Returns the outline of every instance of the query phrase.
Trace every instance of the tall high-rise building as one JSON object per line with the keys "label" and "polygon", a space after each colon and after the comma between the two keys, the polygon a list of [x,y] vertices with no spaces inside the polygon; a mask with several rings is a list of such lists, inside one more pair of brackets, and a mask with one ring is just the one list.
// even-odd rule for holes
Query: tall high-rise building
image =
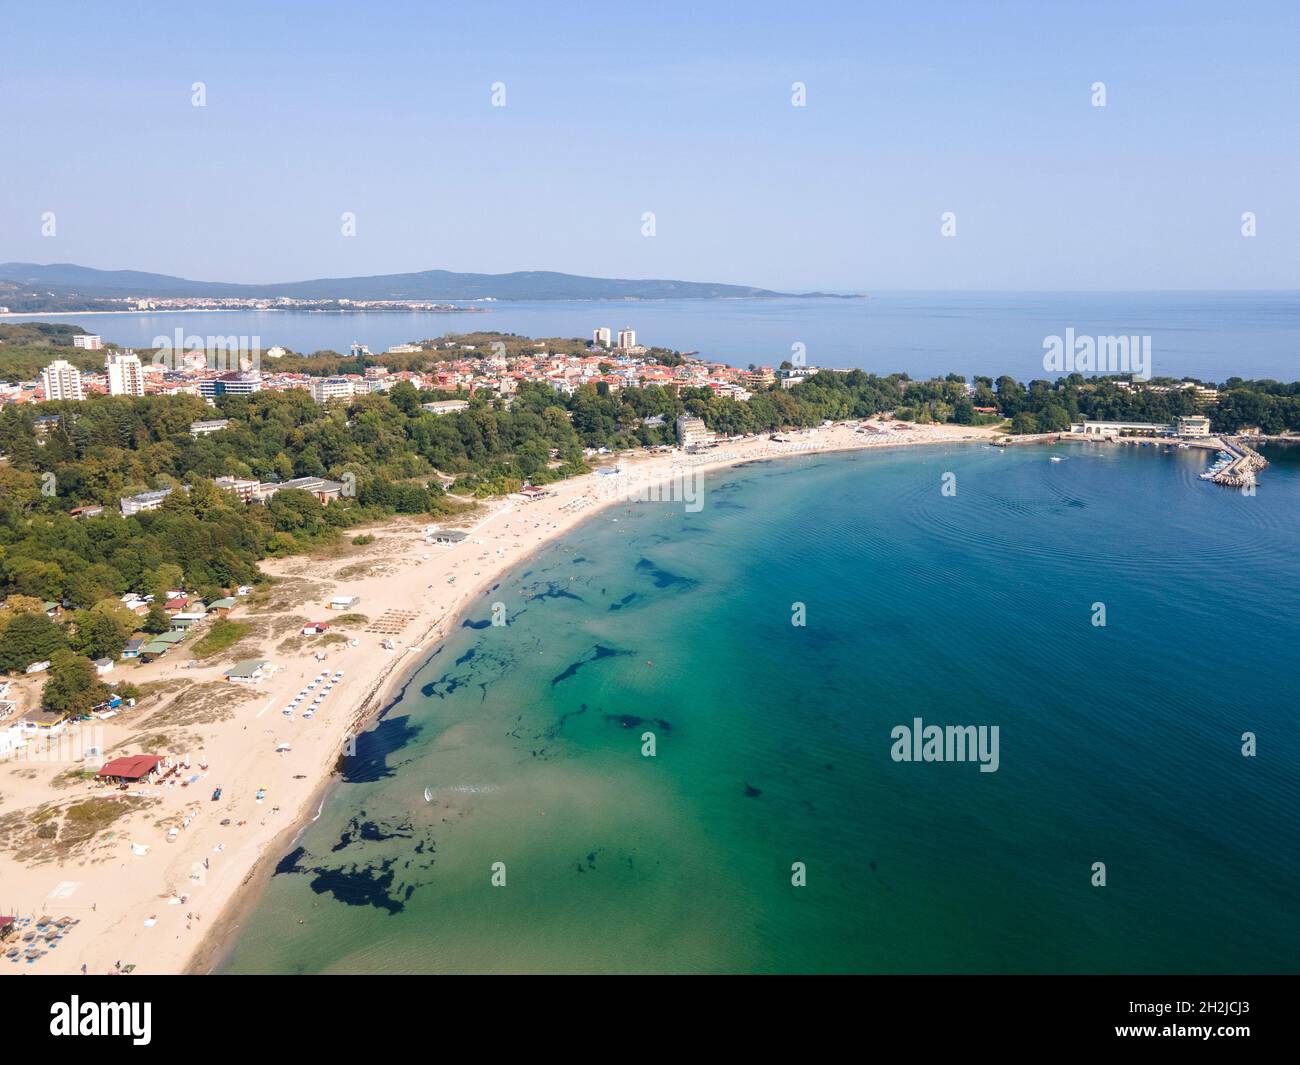
{"label": "tall high-rise building", "polygon": [[47,401],[66,400],[81,401],[84,397],[80,370],[65,360],[57,359],[42,370],[43,389]]}
{"label": "tall high-rise building", "polygon": [[593,332],[593,342],[598,345],[608,349],[611,345],[612,336],[610,327],[598,327]]}
{"label": "tall high-rise building", "polygon": [[72,337],[74,347],[90,350],[98,350],[102,349],[102,337],[98,335],[79,334]]}
{"label": "tall high-rise building", "polygon": [[628,328],[619,330],[617,340],[617,347],[623,350],[627,350],[636,346],[636,335],[634,330]]}
{"label": "tall high-rise building", "polygon": [[143,369],[139,357],[132,352],[128,352],[121,354],[109,354],[104,362],[108,379],[109,395],[114,396],[143,396],[145,392],[144,388]]}

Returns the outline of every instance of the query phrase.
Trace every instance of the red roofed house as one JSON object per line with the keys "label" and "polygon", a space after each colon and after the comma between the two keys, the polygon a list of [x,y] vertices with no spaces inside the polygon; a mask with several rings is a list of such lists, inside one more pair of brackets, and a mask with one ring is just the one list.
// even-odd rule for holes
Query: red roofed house
{"label": "red roofed house", "polygon": [[184,611],[187,607],[189,603],[188,597],[182,596],[167,601],[164,608],[168,613]]}
{"label": "red roofed house", "polygon": [[96,775],[98,779],[110,780],[116,783],[131,783],[145,780],[152,775],[161,761],[160,756],[146,755],[137,755],[117,758],[105,763]]}
{"label": "red roofed house", "polygon": [[301,631],[303,636],[312,635],[318,635],[327,631],[329,627],[329,622],[315,622],[306,624]]}

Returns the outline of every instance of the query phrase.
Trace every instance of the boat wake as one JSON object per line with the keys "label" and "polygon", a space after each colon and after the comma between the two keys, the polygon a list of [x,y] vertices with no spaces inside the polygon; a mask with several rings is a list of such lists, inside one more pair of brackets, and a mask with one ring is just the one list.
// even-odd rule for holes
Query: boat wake
{"label": "boat wake", "polygon": [[425,802],[432,802],[435,796],[455,794],[459,795],[468,794],[483,794],[492,793],[500,790],[499,786],[488,784],[481,785],[465,784],[432,789],[425,787],[424,792]]}

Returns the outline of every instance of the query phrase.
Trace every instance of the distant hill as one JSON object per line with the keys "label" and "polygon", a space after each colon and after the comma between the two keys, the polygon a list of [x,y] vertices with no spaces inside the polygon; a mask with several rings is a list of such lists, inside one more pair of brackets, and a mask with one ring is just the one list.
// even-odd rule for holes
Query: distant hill
{"label": "distant hill", "polygon": [[[433,270],[412,273],[342,278],[327,278],[266,285],[249,285],[199,281],[138,271],[107,271],[70,264],[4,263],[0,265],[0,279],[28,289],[43,288],[65,296],[74,293],[89,297],[131,296],[338,299],[373,300],[468,300],[490,298],[501,300],[637,300],[679,298],[710,299],[793,295],[753,287],[727,284],[660,280],[605,279],[544,271],[480,274]],[[822,296],[826,293],[808,293],[799,295]]]}

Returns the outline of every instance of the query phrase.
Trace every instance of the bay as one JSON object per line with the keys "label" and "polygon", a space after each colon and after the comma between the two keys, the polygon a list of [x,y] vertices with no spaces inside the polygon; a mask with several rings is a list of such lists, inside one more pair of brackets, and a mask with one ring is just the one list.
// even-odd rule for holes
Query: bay
{"label": "bay", "polygon": [[[1151,336],[1152,374],[1222,381],[1231,376],[1292,381],[1300,375],[1300,295],[1294,292],[1008,293],[986,292],[882,292],[865,299],[672,300],[636,302],[532,301],[485,303],[489,313],[309,312],[259,311],[69,315],[45,320],[71,322],[121,345],[146,348],[181,337],[256,337],[265,349],[277,344],[306,354],[322,349],[346,353],[355,341],[378,353],[393,345],[457,332],[496,331],[535,337],[590,337],[595,327],[634,328],[641,343],[690,351],[735,365],[779,365],[802,343],[809,364],[925,377],[956,372],[966,376],[1010,374],[1022,380],[1052,376],[1043,369],[1044,339],[1074,329],[1077,336]],[[7,316],[6,321],[42,320],[42,315]]]}
{"label": "bay", "polygon": [[[231,972],[1293,972],[1300,968],[1300,783],[1300,732],[1295,725],[1294,649],[1300,636],[1300,453],[1277,448],[1254,498],[1197,480],[1206,458],[1197,452],[1065,444],[1053,449],[964,447],[818,456],[747,465],[710,476],[700,513],[651,502],[608,508],[507,576],[421,666],[345,763],[345,776],[262,892],[221,966]],[[927,724],[998,726],[1001,755],[996,773],[969,762],[894,762],[890,730],[919,718]],[[509,625],[487,625],[493,601],[505,604]],[[1256,735],[1258,754],[1242,756],[1245,732]],[[795,862],[806,868],[806,887],[791,884]],[[1096,862],[1105,863],[1106,886],[1093,886]]]}

